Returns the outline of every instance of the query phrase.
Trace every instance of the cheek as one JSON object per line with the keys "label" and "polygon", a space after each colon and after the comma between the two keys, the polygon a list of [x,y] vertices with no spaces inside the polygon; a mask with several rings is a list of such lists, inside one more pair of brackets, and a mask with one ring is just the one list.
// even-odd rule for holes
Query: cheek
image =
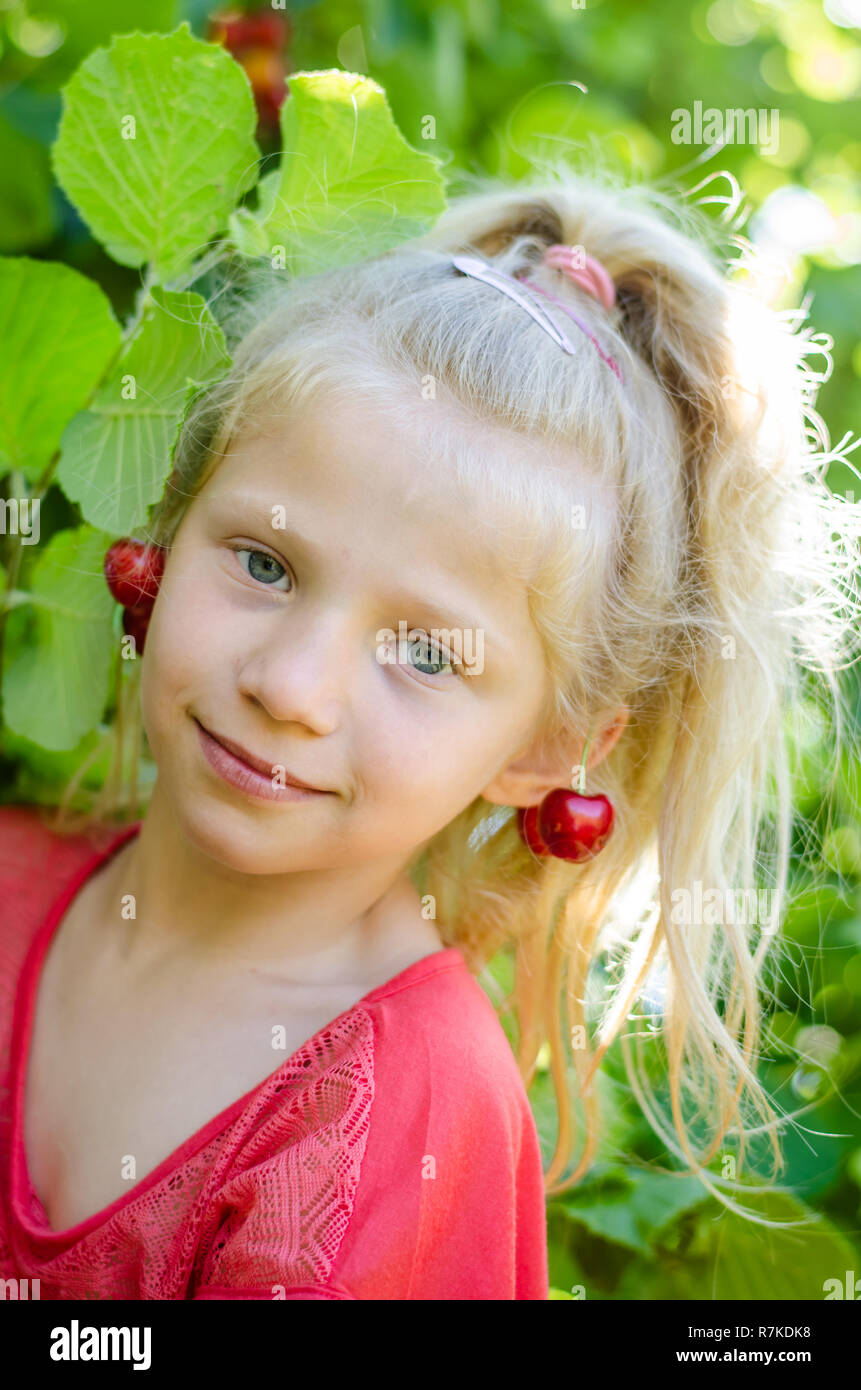
{"label": "cheek", "polygon": [[453,816],[490,782],[511,739],[501,720],[487,704],[470,703],[469,707],[456,708],[441,694],[437,700],[429,700],[423,710],[419,700],[413,707],[401,709],[398,701],[388,700],[384,719],[380,717],[380,704],[367,708],[358,725],[364,732],[361,752],[356,754],[368,794],[380,807],[390,806],[399,817],[412,805],[418,817],[448,808]]}
{"label": "cheek", "polygon": [[148,631],[141,674],[141,699],[145,724],[149,730],[149,719],[158,719],[158,710],[175,703],[178,695],[199,689],[201,674],[220,661],[219,638],[224,632],[223,624],[217,623],[215,614],[206,609],[204,599],[206,591],[193,584],[189,572],[176,570],[166,575],[154,606]]}
{"label": "cheek", "polygon": [[166,724],[165,712],[172,705],[174,697],[174,683],[179,677],[171,648],[170,625],[166,620],[168,613],[164,592],[160,592],[152,613],[148,629],[141,674],[141,713],[149,744],[158,761],[158,750],[161,746],[160,731]]}

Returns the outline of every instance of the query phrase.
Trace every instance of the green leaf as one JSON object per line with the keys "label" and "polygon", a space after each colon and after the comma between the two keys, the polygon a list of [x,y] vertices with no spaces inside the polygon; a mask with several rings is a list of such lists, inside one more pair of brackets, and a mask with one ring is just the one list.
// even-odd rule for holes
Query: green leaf
{"label": "green leaf", "polygon": [[[847,1154],[857,1140],[858,1086],[853,1089],[842,1089],[838,1095],[825,1095],[812,1110],[783,1126],[780,1139],[784,1166],[781,1175],[783,1184],[803,1200],[820,1204],[821,1196],[838,1178]],[[759,1076],[773,1105],[793,1115],[791,1081],[797,1065],[796,1058],[787,1061],[760,1065]],[[764,1146],[761,1150],[755,1150],[748,1161],[748,1176],[766,1178],[768,1153]]]}
{"label": "green leaf", "polygon": [[[597,1174],[603,1171],[598,1165],[604,1161],[612,1162],[621,1151],[631,1148],[641,1117],[632,1102],[629,1086],[611,1075],[605,1061],[605,1066],[599,1070],[593,1083],[598,1093],[601,1118],[601,1129],[597,1154],[590,1174]],[[558,1107],[551,1073],[546,1069],[539,1069],[533,1079],[528,1094],[539,1138],[544,1163],[548,1165],[552,1161],[558,1134]],[[566,1070],[566,1083],[570,1095],[576,1095],[578,1083],[575,1069],[570,1064]],[[591,1178],[588,1174],[580,1183],[588,1184]]]}
{"label": "green leaf", "polygon": [[132,533],[146,522],[148,508],[161,497],[179,425],[190,394],[221,376],[230,364],[223,333],[212,317],[202,297],[192,292],[154,289],[134,337],[129,342],[110,377],[98,391],[89,409],[73,419],[64,433],[57,479],[69,499],[78,503],[87,522],[113,535]]}
{"label": "green leaf", "polygon": [[25,766],[43,785],[48,784],[53,789],[72,778],[82,762],[103,741],[108,725],[91,729],[79,743],[70,749],[48,750],[15,732],[7,726],[0,730],[0,747],[3,757],[15,762],[19,773]]}
{"label": "green leaf", "polygon": [[100,724],[89,731],[82,740],[71,749],[48,750],[16,733],[6,726],[0,735],[0,749],[3,757],[14,763],[15,773],[14,784],[4,793],[13,802],[35,804],[56,805],[70,783],[86,762],[87,767],[80,779],[82,788],[89,792],[100,789],[109,773],[112,757],[111,739],[107,725]]}
{"label": "green leaf", "polygon": [[587,1276],[586,1271],[571,1236],[576,1229],[568,1224],[564,1216],[554,1212],[551,1205],[547,1210],[548,1273],[550,1287],[560,1291],[565,1290],[570,1298],[581,1297],[581,1290],[588,1291],[590,1297],[594,1296],[594,1285]]}
{"label": "green leaf", "polygon": [[52,153],[55,176],[93,233],[119,263],[134,267],[150,261],[161,284],[182,274],[226,224],[230,211],[257,179],[259,151],[253,137],[257,118],[250,85],[243,70],[222,47],[195,39],[185,21],[170,35],[134,33],[115,37],[109,49],[97,48],[80,66],[64,89],[64,111]]}
{"label": "green leaf", "polygon": [[115,34],[134,30],[167,33],[177,25],[177,0],[135,0],[134,6],[125,7],[105,0],[50,0],[40,6],[40,12],[49,14],[51,21],[59,21],[65,31],[62,44],[46,59],[41,60],[34,76],[39,85],[62,86],[83,58],[99,45],[108,45]]}
{"label": "green leaf", "polygon": [[270,238],[263,223],[248,208],[240,207],[230,216],[230,231],[232,240],[242,254],[251,257],[262,257],[270,254]]}
{"label": "green leaf", "polygon": [[29,482],[36,482],[57,449],[65,425],[86,402],[121,346],[120,330],[105,296],[96,284],[64,265],[21,257],[0,259],[0,473],[20,468]]}
{"label": "green leaf", "polygon": [[316,271],[384,252],[402,240],[424,233],[445,208],[445,192],[438,159],[410,147],[395,124],[383,88],[366,76],[334,69],[290,74],[289,95],[281,109],[282,155],[280,168],[261,180],[257,215],[241,210],[230,219],[230,232],[238,248],[246,255],[275,254],[283,246],[285,269],[292,275]]}
{"label": "green leaf", "polygon": [[112,538],[87,526],[55,533],[33,570],[30,591],[33,603],[13,610],[9,616],[10,647],[3,678],[3,720],[15,732],[47,749],[72,749],[101,719],[109,693],[114,602],[104,578],[103,561]]}
{"label": "green leaf", "polygon": [[548,1207],[565,1215],[569,1221],[583,1226],[598,1236],[641,1253],[648,1253],[655,1236],[683,1212],[710,1199],[707,1190],[697,1178],[683,1174],[663,1173],[630,1165],[601,1165],[591,1170],[582,1183],[554,1200]]}
{"label": "green leaf", "polygon": [[741,1204],[776,1222],[802,1221],[802,1225],[768,1228],[723,1209],[717,1217],[711,1206],[701,1215],[695,1248],[683,1258],[667,1257],[654,1269],[631,1268],[616,1290],[616,1297],[649,1300],[824,1300],[830,1291],[826,1281],[835,1280],[844,1285],[846,1270],[857,1270],[857,1253],[837,1229],[787,1192],[774,1191],[763,1194],[742,1193]]}

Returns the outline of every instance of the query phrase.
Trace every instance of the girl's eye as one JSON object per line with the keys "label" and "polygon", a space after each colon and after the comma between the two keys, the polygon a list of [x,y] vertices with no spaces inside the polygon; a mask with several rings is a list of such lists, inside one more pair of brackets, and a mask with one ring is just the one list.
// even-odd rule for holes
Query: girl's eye
{"label": "girl's eye", "polygon": [[[240,560],[250,577],[260,583],[275,588],[275,581],[290,580],[284,565],[268,552],[250,548],[233,547],[235,553],[240,557],[246,555],[250,557],[248,567]],[[281,589],[282,593],[287,589]]]}
{"label": "girl's eye", "polygon": [[421,666],[431,666],[449,669],[423,670],[422,674],[433,675],[437,676],[446,674],[457,675],[460,669],[457,663],[439,645],[430,642],[424,637],[408,643],[408,650],[416,653],[416,661]]}

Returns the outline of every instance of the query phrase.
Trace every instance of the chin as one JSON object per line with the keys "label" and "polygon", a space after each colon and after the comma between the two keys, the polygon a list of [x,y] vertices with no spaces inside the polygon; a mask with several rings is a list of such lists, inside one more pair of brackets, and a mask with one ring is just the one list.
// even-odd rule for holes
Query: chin
{"label": "chin", "polygon": [[279,871],[279,865],[272,863],[273,856],[284,860],[285,848],[281,848],[280,857],[274,839],[274,829],[268,834],[263,833],[259,817],[255,817],[252,806],[247,809],[214,804],[212,800],[197,796],[189,804],[180,794],[176,803],[177,819],[186,837],[198,852],[224,868],[243,874],[261,874]]}
{"label": "chin", "polygon": [[316,834],[301,845],[308,831],[289,816],[267,813],[263,802],[263,815],[252,802],[230,806],[226,799],[218,803],[218,793],[195,796],[192,800],[180,790],[174,800],[177,825],[197,851],[224,869],[245,875],[273,875],[297,871],[322,869],[332,867],[331,855],[325,852],[326,837]]}

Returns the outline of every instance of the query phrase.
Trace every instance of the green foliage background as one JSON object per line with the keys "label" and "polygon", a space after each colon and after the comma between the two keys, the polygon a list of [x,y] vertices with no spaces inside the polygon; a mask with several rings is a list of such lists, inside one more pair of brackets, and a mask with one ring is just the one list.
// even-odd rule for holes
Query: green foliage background
{"label": "green foliage background", "polygon": [[[861,50],[849,0],[708,0],[644,5],[641,0],[588,0],[582,8],[556,0],[469,0],[430,6],[407,0],[289,4],[288,74],[340,68],[376,79],[421,170],[431,154],[454,192],[462,170],[522,175],[546,157],[589,155],[637,179],[679,178],[686,188],[716,170],[728,170],[739,183],[760,238],[777,234],[788,272],[775,306],[790,307],[809,295],[812,324],[832,336],[834,369],[817,400],[834,442],[857,430],[861,417],[859,117]],[[64,87],[90,52],[128,31],[169,34],[181,20],[205,38],[211,7],[196,0],[139,0],[133,8],[95,0],[8,0],[0,12],[0,257],[0,295],[7,305],[33,284],[31,262],[41,264],[42,310],[69,356],[77,324],[80,359],[92,358],[92,381],[62,385],[62,354],[39,366],[57,382],[53,409],[45,393],[4,398],[9,439],[15,417],[17,454],[7,454],[4,495],[37,488],[62,431],[63,447],[42,497],[42,546],[12,555],[9,537],[0,537],[7,590],[0,767],[1,799],[53,803],[76,768],[91,759],[83,788],[98,788],[110,772],[110,733],[126,676],[106,663],[119,615],[98,574],[109,541],[142,523],[165,478],[157,471],[143,481],[143,450],[134,475],[137,501],[120,489],[105,508],[102,480],[86,461],[114,456],[118,387],[126,369],[145,374],[168,357],[172,366],[158,389],[165,465],[187,395],[219,373],[225,348],[204,304],[175,279],[199,241],[155,245],[122,189],[107,189],[103,214],[82,216],[81,131],[58,138]],[[774,1220],[804,1222],[776,1232],[727,1213],[693,1180],[677,1173],[629,1094],[616,1046],[600,1082],[606,1134],[598,1163],[573,1191],[548,1203],[552,1286],[590,1298],[823,1298],[825,1281],[861,1269],[861,1135],[861,842],[858,795],[861,678],[847,673],[848,744],[836,759],[834,730],[811,699],[793,730],[801,764],[795,792],[799,818],[793,873],[796,895],[784,929],[785,951],[760,1075],[783,1111],[804,1110],[782,1133],[787,1165],[777,1192],[749,1196],[747,1205]],[[297,207],[308,191],[278,183],[279,130],[257,128],[265,178],[255,195],[247,173],[254,121],[248,84],[223,67],[222,125],[236,136],[214,162],[231,176],[199,216],[215,237],[228,218],[235,243],[253,254],[264,185]],[[781,139],[775,154],[733,143],[695,166],[700,149],[671,142],[672,111],[702,106],[779,110]],[[69,646],[88,653],[81,688],[68,692],[68,737],[57,737],[50,698],[41,711],[34,690],[51,692],[51,672],[68,665]],[[429,175],[424,200],[401,208],[387,233],[395,240],[434,217],[434,180]],[[531,1097],[547,1159],[556,1132],[548,1075],[541,1072]],[[851,466],[838,460],[828,476],[835,491],[861,493]],[[11,372],[24,329],[9,317],[5,366]],[[167,342],[162,312],[188,329]],[[126,46],[131,84],[141,59],[131,38]],[[297,238],[290,251],[300,269],[310,243]],[[140,422],[130,401],[123,421],[134,437]],[[80,273],[90,284],[64,282],[64,266]],[[80,573],[76,593],[68,590],[72,561]],[[258,249],[274,240],[275,216]],[[756,1181],[757,1157],[742,1177]],[[493,967],[503,982],[509,962]]]}

